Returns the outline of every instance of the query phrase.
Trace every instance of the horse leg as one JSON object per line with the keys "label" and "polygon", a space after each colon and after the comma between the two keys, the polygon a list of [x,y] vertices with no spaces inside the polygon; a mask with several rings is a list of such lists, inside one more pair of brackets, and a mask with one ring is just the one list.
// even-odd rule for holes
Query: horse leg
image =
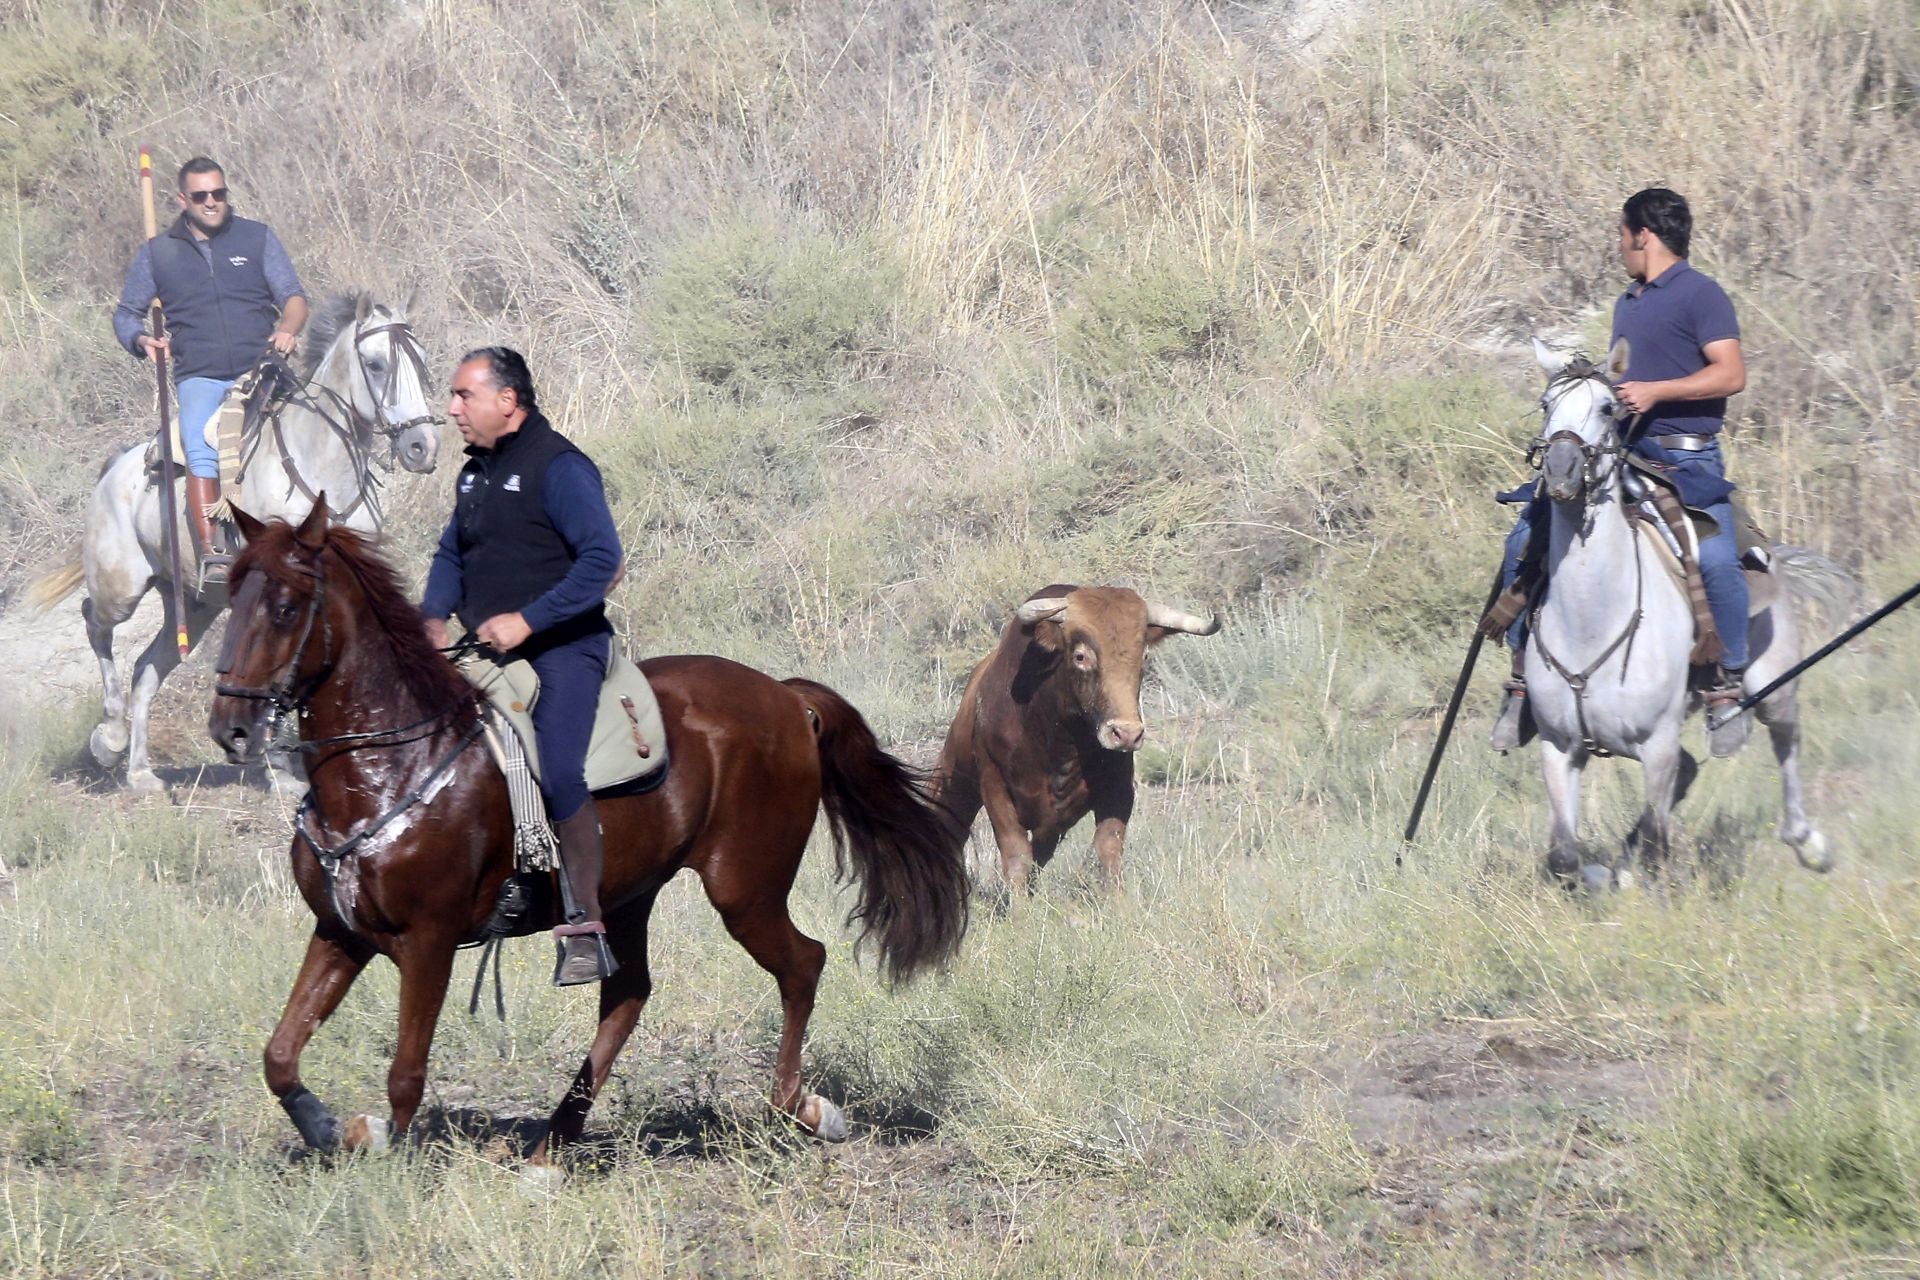
{"label": "horse leg", "polygon": [[1673,733],[1658,733],[1643,746],[1641,755],[1646,807],[1624,844],[1624,860],[1619,876],[1623,885],[1633,862],[1638,861],[1650,872],[1658,872],[1670,855],[1673,811],[1690,787],[1698,771],[1698,761],[1681,747],[1677,727]]}
{"label": "horse leg", "polygon": [[310,1148],[328,1152],[338,1148],[342,1126],[330,1110],[302,1084],[299,1074],[299,1059],[314,1030],[335,1010],[372,953],[357,952],[315,930],[282,1016],[264,1052],[264,1075],[269,1089],[274,1093]]}
{"label": "horse leg", "polygon": [[103,706],[101,719],[90,735],[89,750],[101,768],[112,769],[119,765],[129,747],[126,693],[113,654],[113,633],[134,611],[138,601],[114,601],[111,608],[103,609],[99,598],[90,594],[81,601],[81,610],[90,646],[99,664],[103,685]]}
{"label": "horse leg", "polygon": [[1551,831],[1547,870],[1555,876],[1569,881],[1581,874],[1584,855],[1578,839],[1580,774],[1587,754],[1581,747],[1565,750],[1542,738],[1542,765],[1551,814]]}
{"label": "horse leg", "polygon": [[1773,751],[1780,768],[1783,792],[1783,814],[1780,830],[1781,839],[1792,848],[1804,868],[1823,873],[1831,870],[1835,863],[1827,839],[1811,822],[1804,807],[1804,796],[1799,764],[1800,735],[1797,708],[1797,691],[1790,687],[1764,701],[1757,708],[1758,719],[1767,727]]}
{"label": "horse leg", "polygon": [[424,1092],[428,1056],[449,981],[456,949],[455,938],[436,933],[408,933],[395,958],[400,971],[399,1034],[387,1081],[389,1120],[357,1114],[347,1121],[342,1134],[342,1145],[349,1150],[381,1150],[407,1132]]}
{"label": "horse leg", "polygon": [[763,969],[775,977],[783,1005],[783,1028],[776,1061],[772,1105],[823,1141],[845,1141],[849,1130],[844,1115],[834,1103],[818,1095],[801,1092],[801,1048],[826,955],[824,945],[799,931],[789,916],[783,887],[776,898],[767,895],[765,885],[735,887],[726,876],[703,871],[702,878],[709,897],[729,932]]}
{"label": "horse leg", "polygon": [[593,1042],[572,1083],[549,1122],[548,1130],[529,1157],[529,1165],[548,1166],[554,1149],[578,1140],[583,1130],[586,1116],[610,1074],[611,1066],[635,1028],[652,990],[648,959],[648,923],[656,895],[650,893],[608,915],[608,943],[620,967],[599,985],[599,1025]]}
{"label": "horse leg", "polygon": [[[163,785],[150,768],[148,752],[148,726],[151,704],[160,685],[181,661],[176,635],[176,618],[171,593],[163,591],[161,595],[164,604],[162,628],[141,654],[135,664],[127,761],[129,789],[138,792],[158,792]],[[189,651],[198,642],[221,609],[196,598],[187,600],[185,621]]]}

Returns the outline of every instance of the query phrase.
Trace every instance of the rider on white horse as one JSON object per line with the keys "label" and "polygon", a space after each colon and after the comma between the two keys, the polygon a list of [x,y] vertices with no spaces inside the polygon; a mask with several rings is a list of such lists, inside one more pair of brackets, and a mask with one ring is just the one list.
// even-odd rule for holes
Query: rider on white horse
{"label": "rider on white horse", "polygon": [[[1734,308],[1722,287],[1687,262],[1692,220],[1686,199],[1664,187],[1642,190],[1625,202],[1619,229],[1619,252],[1632,282],[1615,303],[1611,341],[1628,340],[1628,368],[1614,395],[1623,408],[1641,416],[1634,452],[1659,463],[1687,506],[1703,511],[1717,523],[1717,532],[1699,543],[1699,560],[1707,598],[1723,647],[1720,673],[1706,694],[1709,709],[1738,699],[1748,656],[1748,591],[1737,553],[1733,511],[1720,448],[1727,398],[1746,387],[1745,365]],[[1500,751],[1518,746],[1527,734],[1523,657],[1526,619],[1523,613],[1508,633],[1514,656],[1513,677],[1491,743]],[[1503,501],[1528,501],[1506,545],[1502,584],[1512,585],[1536,529],[1544,528],[1543,500],[1531,484],[1502,497]],[[1749,718],[1742,716],[1709,733],[1709,749],[1714,756],[1732,756],[1744,742]]]}
{"label": "rider on white horse", "polygon": [[[224,582],[228,557],[216,553],[210,512],[220,497],[217,449],[205,440],[205,427],[236,380],[253,368],[269,345],[283,356],[293,352],[309,311],[304,291],[286,250],[266,224],[233,216],[227,180],[219,163],[203,156],[188,160],[177,173],[179,216],[170,228],[141,247],[129,271],[113,321],[117,339],[133,356],[154,359],[170,354],[174,364],[180,435],[188,469],[186,503],[200,558],[200,581]],[[143,330],[148,308],[156,296],[163,307],[169,337],[157,340]]]}

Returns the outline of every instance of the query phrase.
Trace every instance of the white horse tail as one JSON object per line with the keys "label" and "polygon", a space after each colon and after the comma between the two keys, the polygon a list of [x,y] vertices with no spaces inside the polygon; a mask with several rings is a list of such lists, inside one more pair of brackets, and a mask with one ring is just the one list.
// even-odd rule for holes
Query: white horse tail
{"label": "white horse tail", "polygon": [[77,590],[84,580],[84,564],[76,551],[70,561],[34,580],[24,594],[27,604],[33,615],[43,614]]}
{"label": "white horse tail", "polygon": [[1772,565],[1786,587],[1800,600],[1817,604],[1828,617],[1835,620],[1850,618],[1860,610],[1864,590],[1862,584],[1849,570],[1825,555],[1811,549],[1777,543],[1771,550]]}

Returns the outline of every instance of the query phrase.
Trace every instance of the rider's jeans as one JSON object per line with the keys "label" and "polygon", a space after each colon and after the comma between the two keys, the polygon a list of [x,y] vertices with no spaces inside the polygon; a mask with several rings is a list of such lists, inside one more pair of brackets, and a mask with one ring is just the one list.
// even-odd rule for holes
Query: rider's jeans
{"label": "rider's jeans", "polygon": [[[1748,664],[1748,590],[1738,559],[1733,509],[1730,500],[1703,509],[1716,523],[1720,531],[1700,544],[1701,569],[1709,605],[1723,644],[1722,667],[1741,670]],[[1536,522],[1548,519],[1547,502],[1538,498],[1522,507],[1516,525],[1506,541],[1502,572],[1503,585],[1512,585]],[[1710,468],[1715,478],[1721,474],[1720,450],[1715,446],[1691,455],[1680,465]],[[1509,628],[1508,643],[1516,653],[1523,648],[1527,635],[1525,611]]]}
{"label": "rider's jeans", "polygon": [[205,439],[205,428],[234,382],[229,380],[194,377],[180,380],[176,386],[181,440],[190,474],[202,478],[218,478],[218,448]]}

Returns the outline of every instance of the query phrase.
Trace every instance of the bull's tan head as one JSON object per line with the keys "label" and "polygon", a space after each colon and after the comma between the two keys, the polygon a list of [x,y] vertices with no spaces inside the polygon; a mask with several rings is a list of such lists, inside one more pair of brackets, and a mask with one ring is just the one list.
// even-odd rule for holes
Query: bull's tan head
{"label": "bull's tan head", "polygon": [[1035,645],[1064,665],[1063,675],[1081,712],[1095,727],[1096,741],[1107,750],[1136,751],[1146,734],[1138,700],[1147,649],[1172,633],[1212,635],[1221,628],[1218,617],[1206,620],[1151,602],[1125,588],[1090,587],[1055,589],[1020,606],[1014,619]]}

